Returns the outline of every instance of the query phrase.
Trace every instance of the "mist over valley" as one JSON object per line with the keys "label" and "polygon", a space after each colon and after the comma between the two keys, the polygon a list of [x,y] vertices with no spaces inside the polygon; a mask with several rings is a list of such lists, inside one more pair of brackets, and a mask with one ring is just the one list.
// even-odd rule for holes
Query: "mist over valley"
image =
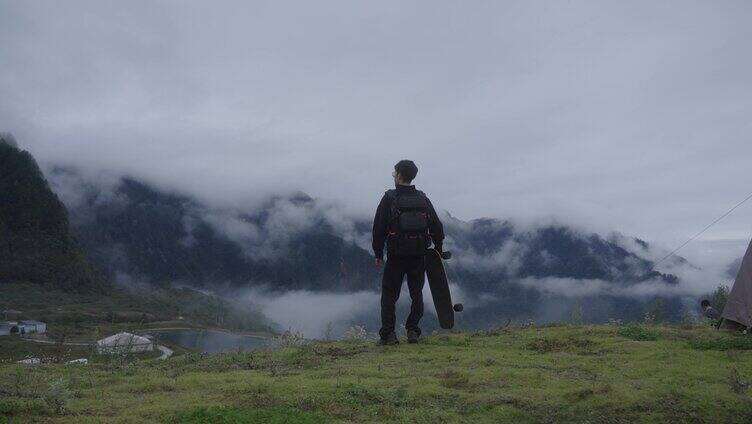
{"label": "mist over valley", "polygon": [[[353,325],[361,325],[373,332],[377,329],[381,277],[370,249],[372,218],[350,213],[338,202],[315,199],[301,192],[276,195],[248,208],[213,206],[179,191],[162,190],[133,177],[109,177],[101,184],[72,168],[54,167],[48,172],[51,185],[69,208],[72,230],[94,267],[124,287],[135,282],[159,286],[179,285],[204,290],[241,302],[270,318],[280,330],[298,330],[310,337],[337,337]],[[698,315],[697,299],[723,281],[723,276],[700,269],[676,255],[653,269],[656,262],[668,252],[644,241],[617,233],[601,235],[577,225],[550,219],[520,221],[485,218],[463,221],[442,210],[441,215],[447,234],[445,249],[455,253],[447,265],[455,299],[466,304],[458,324],[466,328],[487,328],[512,320],[519,322],[606,322],[610,319],[639,320],[647,313],[658,314],[661,320],[676,321]],[[426,305],[425,325],[429,330],[438,329],[427,284],[423,295]],[[405,317],[410,298],[404,287],[399,304],[399,316]]]}

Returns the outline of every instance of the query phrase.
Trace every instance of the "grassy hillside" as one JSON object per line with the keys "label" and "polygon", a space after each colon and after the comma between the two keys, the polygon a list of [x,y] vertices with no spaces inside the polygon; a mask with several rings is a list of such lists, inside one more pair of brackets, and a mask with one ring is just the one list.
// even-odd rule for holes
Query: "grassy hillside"
{"label": "grassy hillside", "polygon": [[446,422],[487,423],[498,422],[752,422],[752,398],[747,390],[752,377],[752,339],[699,327],[633,326],[521,328],[426,337],[421,344],[379,348],[370,341],[324,342],[269,351],[210,356],[195,354],[181,355],[166,361],[113,362],[83,367],[51,365],[27,368],[16,365],[0,365],[0,422],[14,422],[88,423],[111,422],[203,423]]}
{"label": "grassy hillside", "polygon": [[[119,331],[147,328],[164,327],[203,327],[268,333],[272,331],[267,319],[257,312],[227,300],[186,288],[162,288],[146,286],[141,287],[131,286],[128,290],[111,287],[104,293],[93,291],[88,292],[70,291],[34,284],[0,284],[0,310],[12,309],[22,311],[20,319],[37,319],[47,323],[49,336],[53,338],[64,337],[70,341],[91,341]],[[6,347],[0,337],[0,351]]]}

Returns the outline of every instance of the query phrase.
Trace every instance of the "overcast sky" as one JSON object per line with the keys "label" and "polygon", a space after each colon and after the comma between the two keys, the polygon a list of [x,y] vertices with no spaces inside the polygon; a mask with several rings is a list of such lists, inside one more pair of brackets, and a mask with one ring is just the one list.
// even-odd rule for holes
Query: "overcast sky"
{"label": "overcast sky", "polygon": [[[343,201],[352,211],[371,214],[383,192],[391,183],[390,171],[397,159],[412,158],[421,169],[416,184],[427,192],[435,205],[465,220],[482,216],[530,218],[553,215],[601,230],[612,229],[658,242],[667,248],[674,247],[752,192],[752,118],[752,1],[628,1],[359,2],[219,2],[0,1],[0,129],[14,133],[20,145],[45,163],[73,164],[88,170],[130,174],[222,204],[245,203],[274,191],[303,190],[316,197]],[[752,234],[752,200],[706,234],[705,240],[747,240]]]}

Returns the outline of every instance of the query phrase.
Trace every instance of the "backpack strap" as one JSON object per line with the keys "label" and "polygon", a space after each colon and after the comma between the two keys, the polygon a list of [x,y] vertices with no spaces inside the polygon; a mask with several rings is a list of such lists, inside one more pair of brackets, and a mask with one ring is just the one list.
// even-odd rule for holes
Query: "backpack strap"
{"label": "backpack strap", "polygon": [[386,191],[385,195],[389,200],[389,214],[388,218],[389,226],[389,231],[392,232],[393,230],[393,224],[395,220],[397,213],[396,204],[396,200],[398,196],[396,189],[391,189]]}
{"label": "backpack strap", "polygon": [[429,202],[428,198],[424,192],[420,190],[416,190],[417,193],[419,197],[421,197],[424,202],[426,210],[427,211],[425,211],[428,217],[429,222],[433,221],[431,214],[429,212]]}

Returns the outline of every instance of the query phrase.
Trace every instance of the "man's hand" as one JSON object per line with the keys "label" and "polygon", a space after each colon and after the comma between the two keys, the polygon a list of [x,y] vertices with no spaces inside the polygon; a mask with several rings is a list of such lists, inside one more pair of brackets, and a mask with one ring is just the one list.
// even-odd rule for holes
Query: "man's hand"
{"label": "man's hand", "polygon": [[380,258],[376,258],[375,260],[375,264],[377,268],[381,268],[382,267],[384,263],[383,259]]}

